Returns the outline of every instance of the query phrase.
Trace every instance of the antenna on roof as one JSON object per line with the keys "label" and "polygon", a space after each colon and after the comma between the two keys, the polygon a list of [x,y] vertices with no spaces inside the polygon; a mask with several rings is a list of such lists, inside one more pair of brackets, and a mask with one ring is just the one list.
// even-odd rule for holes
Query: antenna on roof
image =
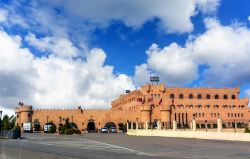
{"label": "antenna on roof", "polygon": [[159,80],[159,77],[157,76],[150,76],[150,81],[153,85],[154,83],[158,84]]}
{"label": "antenna on roof", "polygon": [[126,90],[126,94],[130,93],[131,91],[130,90]]}

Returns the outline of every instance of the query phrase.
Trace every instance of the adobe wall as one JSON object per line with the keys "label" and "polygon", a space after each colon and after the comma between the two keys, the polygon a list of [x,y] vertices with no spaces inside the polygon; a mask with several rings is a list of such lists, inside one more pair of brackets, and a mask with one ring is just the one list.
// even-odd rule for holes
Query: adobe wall
{"label": "adobe wall", "polygon": [[95,126],[99,129],[109,122],[114,122],[116,126],[120,123],[132,122],[151,123],[158,121],[170,123],[174,120],[181,125],[189,124],[194,118],[199,125],[206,122],[210,124],[216,123],[217,119],[222,119],[223,123],[227,124],[228,126],[232,126],[233,122],[248,123],[250,120],[250,108],[248,107],[249,99],[247,98],[239,98],[239,94],[240,90],[239,87],[233,88],[173,88],[167,87],[163,84],[155,85],[148,84],[143,86],[138,90],[133,91],[127,94],[122,95],[117,99],[111,102],[113,108],[104,110],[68,109],[34,109],[30,106],[19,105],[19,106],[16,110],[18,117],[16,123],[22,125],[23,122],[33,121],[37,118],[42,126],[48,122],[53,121],[57,126],[61,123],[65,123],[63,119],[69,118],[69,122],[75,122],[80,129],[86,129],[89,121],[92,120],[95,122]]}

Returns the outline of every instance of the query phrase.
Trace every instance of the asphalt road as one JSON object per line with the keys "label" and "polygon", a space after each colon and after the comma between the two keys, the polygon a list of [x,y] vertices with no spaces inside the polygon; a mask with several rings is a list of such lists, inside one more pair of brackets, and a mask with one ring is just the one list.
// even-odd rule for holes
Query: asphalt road
{"label": "asphalt road", "polygon": [[78,158],[95,159],[103,158],[112,159],[128,159],[126,158],[141,159],[161,158],[178,159],[188,158],[197,159],[250,159],[250,142],[217,141],[213,140],[184,139],[176,138],[150,137],[144,137],[130,136],[123,134],[98,134],[93,133],[89,134],[85,134],[77,136],[71,135],[73,136],[46,134],[23,134],[24,139],[16,140],[4,139],[0,139],[0,159],[52,159],[56,158],[61,159],[74,159]]}

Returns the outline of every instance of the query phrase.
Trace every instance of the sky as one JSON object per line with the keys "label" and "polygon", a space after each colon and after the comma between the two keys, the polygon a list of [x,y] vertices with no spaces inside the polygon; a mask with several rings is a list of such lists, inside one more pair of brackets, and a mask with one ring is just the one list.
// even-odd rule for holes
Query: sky
{"label": "sky", "polygon": [[135,0],[71,0],[46,0],[40,1],[22,0],[18,1],[2,0],[0,5],[0,108],[6,113],[11,114],[19,101],[37,108],[76,108],[80,106],[87,109],[110,108],[112,100],[117,98],[127,90],[134,90],[149,82],[149,76],[159,76],[160,82],[169,87],[240,87],[241,89],[240,97],[250,97],[250,68],[249,64],[250,56],[250,2],[246,0],[237,1],[233,0]]}

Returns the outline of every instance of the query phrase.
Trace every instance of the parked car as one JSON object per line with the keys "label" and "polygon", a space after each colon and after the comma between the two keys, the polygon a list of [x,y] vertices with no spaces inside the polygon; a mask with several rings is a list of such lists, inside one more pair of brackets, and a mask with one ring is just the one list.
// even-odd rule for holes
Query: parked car
{"label": "parked car", "polygon": [[100,133],[108,133],[108,128],[105,127],[100,129]]}
{"label": "parked car", "polygon": [[117,129],[115,127],[111,127],[109,130],[110,133],[117,133]]}

